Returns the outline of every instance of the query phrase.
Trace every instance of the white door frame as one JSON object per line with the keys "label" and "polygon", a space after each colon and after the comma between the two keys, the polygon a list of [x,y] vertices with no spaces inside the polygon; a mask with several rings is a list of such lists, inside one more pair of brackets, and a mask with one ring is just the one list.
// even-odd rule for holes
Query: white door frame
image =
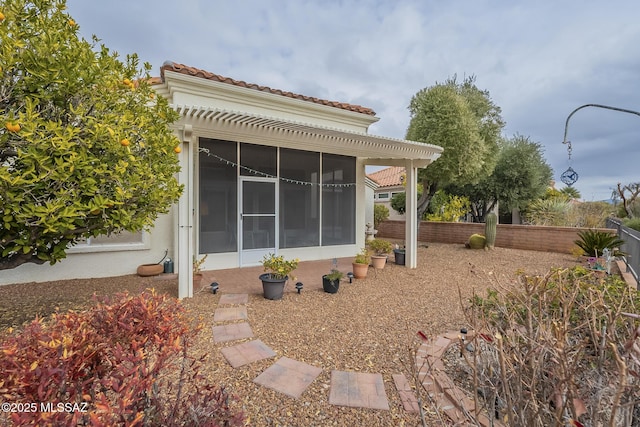
{"label": "white door frame", "polygon": [[[238,239],[239,267],[259,265],[264,255],[271,253],[277,254],[279,245],[279,187],[277,178],[272,178],[248,176],[240,176],[238,182],[238,211],[239,215],[238,228]],[[274,219],[274,247],[270,248],[250,249],[244,249],[243,222],[243,186],[244,182],[262,182],[274,184],[274,211],[273,215]],[[272,216],[261,214],[256,214],[256,216]]]}

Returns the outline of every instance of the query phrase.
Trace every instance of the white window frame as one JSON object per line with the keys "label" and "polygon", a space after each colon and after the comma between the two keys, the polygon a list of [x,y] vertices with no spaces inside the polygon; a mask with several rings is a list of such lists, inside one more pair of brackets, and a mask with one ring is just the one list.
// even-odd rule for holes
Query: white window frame
{"label": "white window frame", "polygon": [[142,231],[140,242],[120,243],[92,243],[93,238],[89,237],[84,241],[74,246],[70,247],[67,251],[68,254],[79,253],[112,252],[119,251],[127,251],[146,250],[150,249],[150,233],[147,231]]}

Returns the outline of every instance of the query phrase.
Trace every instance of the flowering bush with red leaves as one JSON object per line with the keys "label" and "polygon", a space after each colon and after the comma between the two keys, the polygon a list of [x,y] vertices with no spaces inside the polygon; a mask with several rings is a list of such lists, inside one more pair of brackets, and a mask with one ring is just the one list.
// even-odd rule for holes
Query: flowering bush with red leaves
{"label": "flowering bush with red leaves", "polygon": [[31,426],[35,425],[148,426],[243,426],[243,414],[232,409],[233,400],[224,388],[210,385],[200,373],[202,358],[196,360],[188,355],[189,346],[203,325],[193,325],[179,301],[147,291],[137,296],[119,295],[112,300],[105,299],[86,311],[55,314],[47,323],[37,319],[20,331],[10,331],[0,345],[0,398],[4,405],[0,417],[0,425]]}

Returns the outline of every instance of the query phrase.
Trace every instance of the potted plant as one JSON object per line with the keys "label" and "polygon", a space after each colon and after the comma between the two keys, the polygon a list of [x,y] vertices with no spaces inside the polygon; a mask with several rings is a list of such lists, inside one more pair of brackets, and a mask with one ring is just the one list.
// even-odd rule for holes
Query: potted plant
{"label": "potted plant", "polygon": [[375,239],[367,243],[368,248],[374,253],[371,257],[373,267],[379,269],[383,269],[386,263],[387,259],[387,254],[390,253],[393,248],[392,244],[388,241],[383,239]]}
{"label": "potted plant", "polygon": [[340,281],[343,278],[344,274],[340,271],[334,268],[330,272],[330,273],[322,276],[323,282],[323,288],[325,292],[330,293],[337,293],[339,289]]}
{"label": "potted plant", "polygon": [[193,258],[192,269],[193,267],[193,291],[195,291],[200,284],[204,274],[201,273],[201,268],[203,264],[207,257],[206,255],[199,259],[194,255]]}
{"label": "potted plant", "polygon": [[364,247],[356,256],[352,264],[354,277],[358,279],[362,279],[366,277],[368,270],[369,264],[371,260],[368,250]]}
{"label": "potted plant", "polygon": [[290,278],[295,281],[295,277],[291,273],[298,267],[299,259],[285,260],[283,256],[277,256],[271,252],[263,257],[262,263],[265,273],[259,276],[263,286],[264,298],[272,300],[277,300],[282,299],[286,282]]}

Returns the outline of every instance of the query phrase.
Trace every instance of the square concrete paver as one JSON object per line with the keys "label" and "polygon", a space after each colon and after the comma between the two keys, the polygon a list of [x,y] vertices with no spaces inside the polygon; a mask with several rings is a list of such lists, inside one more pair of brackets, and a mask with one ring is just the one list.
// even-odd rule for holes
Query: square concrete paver
{"label": "square concrete paver", "polygon": [[254,382],[282,393],[295,398],[299,398],[306,389],[322,371],[322,369],[314,366],[285,357],[283,357],[257,377]]}
{"label": "square concrete paver", "polygon": [[213,327],[213,332],[214,342],[223,342],[243,339],[253,337],[253,333],[248,323],[242,322],[216,326]]}
{"label": "square concrete paver", "polygon": [[329,403],[334,405],[389,410],[389,405],[384,386],[382,374],[350,372],[333,370],[331,376],[331,382],[329,399]]}
{"label": "square concrete paver", "polygon": [[221,295],[219,302],[220,305],[233,305],[248,304],[248,294],[244,294],[225,294]]}
{"label": "square concrete paver", "polygon": [[254,340],[252,341],[229,347],[222,348],[221,351],[223,355],[233,368],[237,368],[256,361],[276,356],[274,351],[260,340]]}
{"label": "square concrete paver", "polygon": [[409,412],[418,412],[420,408],[417,398],[408,381],[404,374],[393,374],[392,377],[394,381],[396,388],[399,393],[401,401],[405,410]]}
{"label": "square concrete paver", "polygon": [[244,305],[240,307],[233,307],[217,308],[214,313],[214,321],[217,322],[235,320],[247,320],[247,309]]}

